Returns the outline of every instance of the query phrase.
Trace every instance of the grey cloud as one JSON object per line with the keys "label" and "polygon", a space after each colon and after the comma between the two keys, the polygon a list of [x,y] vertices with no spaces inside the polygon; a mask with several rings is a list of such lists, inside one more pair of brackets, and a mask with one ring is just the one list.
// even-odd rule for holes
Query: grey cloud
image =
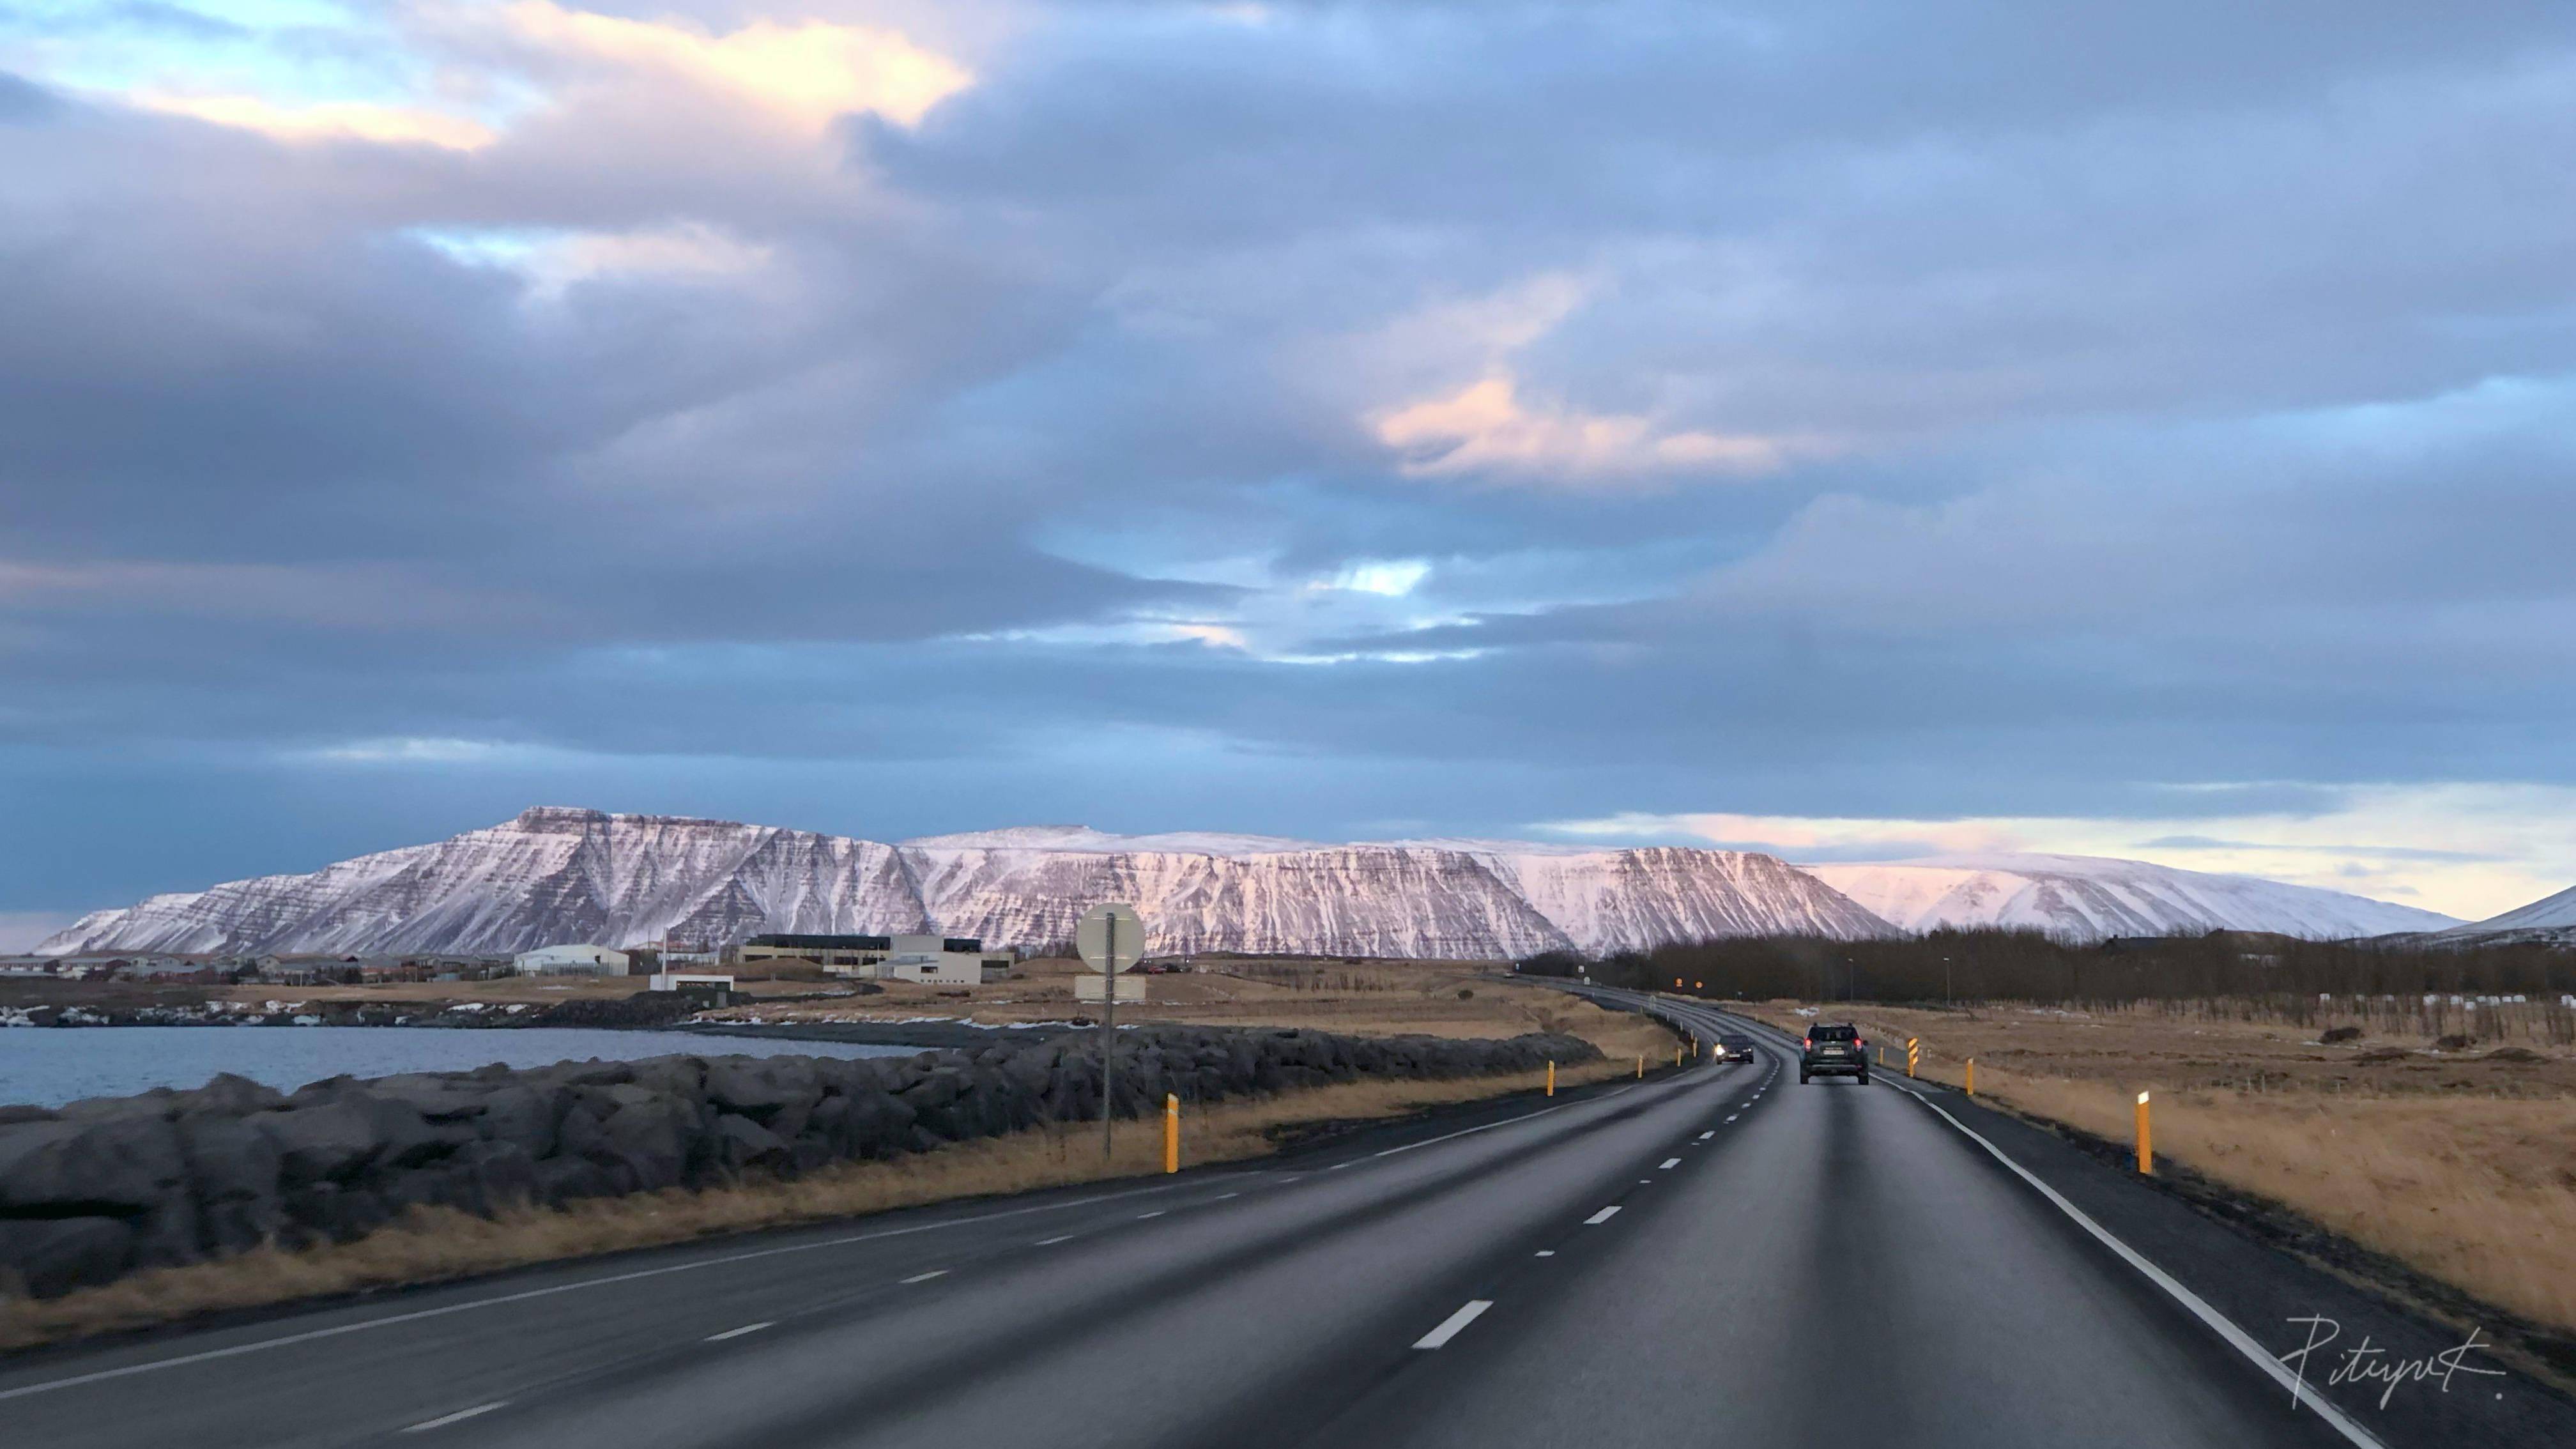
{"label": "grey cloud", "polygon": [[62,107],[51,91],[13,73],[0,69],[0,125],[31,126],[52,118]]}
{"label": "grey cloud", "polygon": [[[2323,809],[2339,780],[2567,779],[2576,611],[2556,544],[2567,535],[2572,211],[2562,173],[2576,35],[2557,6],[2052,7],[1960,4],[1336,8],[1253,32],[1126,6],[1060,8],[978,61],[979,83],[910,129],[846,120],[836,176],[764,152],[694,103],[534,113],[476,156],[351,144],[302,147],[78,101],[0,76],[0,391],[0,805],[74,827],[80,845],[0,858],[0,909],[80,905],[118,833],[172,818],[118,888],[288,867],[502,816],[535,797],[746,816],[885,835],[1052,816],[1344,836],[1397,816],[1468,832],[1630,809],[1909,816]],[[1620,494],[1402,477],[1363,426],[1367,411],[1456,388],[1498,364],[1570,407],[1815,440],[1791,467],[1758,479],[1675,478]],[[1240,589],[1145,580],[1225,557],[1266,559],[1288,590],[1358,557],[1432,559],[1418,631],[1328,625],[1302,652],[1481,651],[1438,663],[1276,664],[1194,644],[1065,643],[1050,628],[1257,612]],[[423,229],[656,227],[689,221],[770,252],[743,281],[588,280],[549,300],[422,243]],[[1434,334],[1396,357],[1388,327],[1556,271],[1585,279],[1585,303],[1517,350]],[[508,747],[448,765],[351,762],[335,747],[410,738]],[[2172,782],[2313,781],[2176,796]]]}

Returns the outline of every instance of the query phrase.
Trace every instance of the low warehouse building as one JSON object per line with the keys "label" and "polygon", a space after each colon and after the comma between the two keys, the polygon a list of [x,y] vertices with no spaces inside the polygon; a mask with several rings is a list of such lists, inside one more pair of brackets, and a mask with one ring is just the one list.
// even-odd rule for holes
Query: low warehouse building
{"label": "low warehouse building", "polygon": [[897,980],[952,986],[982,984],[990,972],[1008,973],[1012,958],[1006,953],[986,953],[979,939],[917,934],[882,936],[858,935],[767,934],[756,936],[737,949],[741,962],[796,958],[813,961],[833,975],[858,979]]}
{"label": "low warehouse building", "polygon": [[513,970],[522,975],[628,975],[630,960],[626,953],[602,946],[583,944],[548,945],[513,957]]}

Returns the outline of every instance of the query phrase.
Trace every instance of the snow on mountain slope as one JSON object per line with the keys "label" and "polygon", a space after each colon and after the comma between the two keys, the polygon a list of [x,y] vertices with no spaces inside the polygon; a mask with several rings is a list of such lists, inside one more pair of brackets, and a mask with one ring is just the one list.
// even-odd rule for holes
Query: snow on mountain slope
{"label": "snow on mountain slope", "polygon": [[131,950],[267,952],[507,952],[564,942],[632,943],[666,938],[730,940],[761,930],[887,932],[929,929],[915,892],[890,846],[804,832],[719,822],[541,807],[508,822],[439,842],[356,858],[308,875],[257,878],[91,914],[37,947],[44,952]]}
{"label": "snow on mountain slope", "polygon": [[1083,911],[1099,900],[1130,900],[1139,907],[1157,952],[1237,951],[1450,958],[1517,956],[1567,946],[1567,939],[1470,857],[1453,852],[1369,846],[1329,846],[1247,855],[1106,849],[956,848],[907,843],[901,849],[920,886],[927,909],[948,930],[991,940],[1037,942],[1067,939]]}
{"label": "snow on mountain slope", "polygon": [[2445,947],[2474,947],[2522,944],[2576,946],[2576,886],[2499,915],[2427,934],[2419,938],[2422,944]]}
{"label": "snow on mountain slope", "polygon": [[2239,929],[2330,939],[2438,929],[2454,919],[2433,912],[2337,892],[2244,876],[2211,874],[2119,859],[2041,854],[1997,854],[1882,863],[1832,863],[1801,866],[1876,914],[1909,931],[1985,927],[2030,928],[2075,940]]}
{"label": "snow on mountain slope", "polygon": [[1690,849],[1596,850],[1482,841],[1335,845],[1222,833],[1119,837],[1070,826],[1025,827],[888,844],[745,824],[540,807],[496,827],[336,864],[312,874],[241,881],[88,915],[38,948],[55,954],[103,950],[502,953],[562,942],[730,941],[763,931],[879,933],[922,930],[1032,946],[1066,939],[1082,911],[1102,900],[1133,900],[1148,919],[1156,952],[1239,951],[1491,959],[1566,948],[1600,952],[1717,935],[1810,931],[1845,937],[1887,934],[1890,927],[1821,883],[1767,855]]}
{"label": "snow on mountain slope", "polygon": [[2460,933],[2565,928],[2576,928],[2576,886],[2497,916],[2456,928]]}
{"label": "snow on mountain slope", "polygon": [[1666,847],[1571,852],[1503,845],[1480,848],[1473,856],[1576,945],[1593,954],[1648,948],[1668,942],[1763,934],[1813,934],[1846,939],[1893,934],[1887,921],[1837,891],[1816,889],[1815,878],[1769,855]]}

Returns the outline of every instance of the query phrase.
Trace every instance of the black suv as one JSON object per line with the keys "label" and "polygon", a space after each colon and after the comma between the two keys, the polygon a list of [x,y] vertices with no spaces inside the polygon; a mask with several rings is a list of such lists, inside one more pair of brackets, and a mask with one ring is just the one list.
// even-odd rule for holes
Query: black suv
{"label": "black suv", "polygon": [[1855,1025],[1819,1023],[1810,1027],[1802,1043],[1799,1081],[1804,1085],[1817,1075],[1849,1075],[1866,1085],[1869,1075],[1865,1042]]}

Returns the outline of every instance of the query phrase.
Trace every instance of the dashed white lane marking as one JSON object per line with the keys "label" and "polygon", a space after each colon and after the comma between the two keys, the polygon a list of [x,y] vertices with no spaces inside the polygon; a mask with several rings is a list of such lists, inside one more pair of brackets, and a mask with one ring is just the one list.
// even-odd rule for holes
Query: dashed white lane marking
{"label": "dashed white lane marking", "polygon": [[1620,1206],[1614,1205],[1600,1210],[1585,1220],[1585,1225],[1599,1225],[1606,1222],[1620,1210]]}
{"label": "dashed white lane marking", "polygon": [[703,1341],[711,1343],[726,1341],[758,1332],[774,1325],[773,1321],[763,1321],[742,1326],[707,1336]]}
{"label": "dashed white lane marking", "polygon": [[1069,1240],[1076,1235],[1066,1234],[1036,1241],[1036,1246],[1046,1246],[1058,1244]]}
{"label": "dashed white lane marking", "polygon": [[1730,1115],[1725,1119],[1727,1123],[1732,1123],[1738,1120],[1738,1115]]}
{"label": "dashed white lane marking", "polygon": [[[1699,1140],[1706,1140],[1714,1136],[1714,1130],[1711,1129],[1699,1134]],[[1733,1120],[1732,1118],[1727,1120]]]}
{"label": "dashed white lane marking", "polygon": [[1681,1161],[1680,1157],[1675,1157],[1664,1160],[1659,1170],[1668,1170],[1678,1165]]}
{"label": "dashed white lane marking", "polygon": [[1144,1213],[1138,1215],[1137,1220],[1145,1220],[1159,1217],[1165,1215],[1165,1210],[1156,1210]]}
{"label": "dashed white lane marking", "polygon": [[1332,1164],[1325,1170],[1340,1170],[1355,1164],[1348,1161],[1338,1163]]}
{"label": "dashed white lane marking", "polygon": [[409,1426],[400,1432],[414,1433],[432,1430],[478,1416],[504,1407],[507,1401],[493,1401]]}
{"label": "dashed white lane marking", "polygon": [[1544,1258],[1555,1256],[1555,1250],[1539,1250],[1534,1256]]}
{"label": "dashed white lane marking", "polygon": [[1227,1192],[1216,1196],[1214,1200],[1219,1201],[1231,1199],[1241,1196],[1240,1192]]}
{"label": "dashed white lane marking", "polygon": [[1411,1345],[1416,1349],[1430,1350],[1442,1347],[1493,1305],[1490,1300],[1470,1300],[1435,1328]]}
{"label": "dashed white lane marking", "polygon": [[925,1272],[904,1278],[900,1282],[906,1285],[922,1283],[945,1275],[949,1270],[939,1269]]}

